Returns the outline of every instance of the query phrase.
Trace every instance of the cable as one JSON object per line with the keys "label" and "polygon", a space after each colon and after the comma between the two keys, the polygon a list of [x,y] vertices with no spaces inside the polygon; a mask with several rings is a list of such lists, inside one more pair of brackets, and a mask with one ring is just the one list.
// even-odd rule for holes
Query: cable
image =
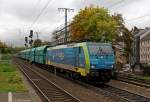
{"label": "cable", "polygon": [[[109,8],[111,8],[123,2],[124,2],[124,0],[120,0],[122,1],[119,1],[111,5]],[[49,27],[47,26],[43,28],[39,31],[41,31],[45,29]],[[85,1],[87,0],[83,0]]]}
{"label": "cable", "polygon": [[52,0],[48,0],[48,1],[43,8],[39,14],[35,19],[29,28],[31,29],[38,20],[44,11],[48,6],[49,4]]}
{"label": "cable", "polygon": [[34,12],[34,8],[35,10],[37,6],[41,1],[42,0],[38,0],[35,4],[32,9],[33,9],[32,15]]}
{"label": "cable", "polygon": [[[37,1],[32,8],[31,14],[35,13],[35,11],[34,10],[38,8],[36,8],[37,6],[41,1],[42,0],[37,0]],[[25,26],[25,23],[22,25]],[[32,15],[32,17],[33,17],[33,16]],[[28,27],[27,26],[27,28],[28,28]]]}
{"label": "cable", "polygon": [[125,20],[128,21],[137,20],[145,17],[150,16],[150,13],[149,13],[147,14],[146,14],[142,16],[137,17]]}
{"label": "cable", "polygon": [[[50,24],[46,25],[46,26],[41,28],[40,31],[41,32],[47,29],[52,25]],[[61,16],[59,20],[57,21],[60,22],[64,21],[64,16]]]}
{"label": "cable", "polygon": [[122,1],[119,1],[113,4],[108,7],[110,9],[119,4],[123,2],[124,2],[124,0],[120,0]]}
{"label": "cable", "polygon": [[[125,0],[120,0],[122,1],[119,1],[110,6],[111,7],[113,7],[123,2]],[[87,0],[82,0],[85,2]],[[45,28],[45,27],[44,26],[44,28]],[[47,28],[47,27],[46,26],[46,28]],[[43,29],[42,28],[42,30],[43,30]]]}

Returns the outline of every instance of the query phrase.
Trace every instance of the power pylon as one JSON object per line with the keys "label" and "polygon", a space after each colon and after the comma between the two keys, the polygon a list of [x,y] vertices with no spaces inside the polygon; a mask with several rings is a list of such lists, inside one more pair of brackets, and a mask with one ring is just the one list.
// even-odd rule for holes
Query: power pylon
{"label": "power pylon", "polygon": [[67,34],[68,36],[67,31],[67,18],[68,14],[67,13],[71,11],[74,11],[74,9],[66,8],[58,8],[58,10],[63,10],[61,11],[65,12],[65,32],[64,43],[67,43]]}

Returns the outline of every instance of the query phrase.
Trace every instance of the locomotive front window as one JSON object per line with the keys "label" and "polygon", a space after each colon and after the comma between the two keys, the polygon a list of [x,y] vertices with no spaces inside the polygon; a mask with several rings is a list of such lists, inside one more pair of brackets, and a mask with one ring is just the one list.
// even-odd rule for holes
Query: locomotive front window
{"label": "locomotive front window", "polygon": [[91,55],[98,55],[111,54],[113,53],[112,47],[108,45],[89,45],[89,51]]}

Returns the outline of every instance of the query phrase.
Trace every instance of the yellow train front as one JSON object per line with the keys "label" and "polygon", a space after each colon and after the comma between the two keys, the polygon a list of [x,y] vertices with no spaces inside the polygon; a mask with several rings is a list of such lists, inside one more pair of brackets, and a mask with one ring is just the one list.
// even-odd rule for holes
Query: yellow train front
{"label": "yellow train front", "polygon": [[68,74],[72,77],[76,79],[83,78],[91,82],[100,82],[104,83],[109,81],[112,77],[112,75],[114,68],[115,61],[114,52],[110,43],[98,43],[86,42],[82,42],[84,43],[79,43],[64,45],[60,45],[55,47],[51,47],[47,48],[46,53],[46,60],[45,64],[53,66],[55,66],[56,69],[57,67],[57,71],[59,71],[65,74]]}

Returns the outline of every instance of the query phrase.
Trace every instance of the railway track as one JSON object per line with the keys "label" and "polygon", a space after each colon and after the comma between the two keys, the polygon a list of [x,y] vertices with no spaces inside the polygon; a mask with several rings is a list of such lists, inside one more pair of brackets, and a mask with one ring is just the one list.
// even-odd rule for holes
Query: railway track
{"label": "railway track", "polygon": [[35,71],[28,66],[15,59],[15,62],[14,62],[19,68],[28,79],[34,86],[42,96],[42,100],[45,102],[81,102],[80,100],[69,93],[59,86],[49,80],[41,74],[40,73]]}
{"label": "railway track", "polygon": [[101,86],[97,85],[91,85],[83,83],[79,81],[80,82],[76,82],[78,83],[88,88],[89,88],[94,91],[98,93],[99,94],[101,94],[105,96],[114,100],[116,101],[114,102],[150,102],[150,98],[144,96],[129,92],[125,90],[120,89],[109,85],[103,84],[105,85],[99,85]]}
{"label": "railway track", "polygon": [[128,83],[132,84],[143,87],[150,88],[150,82],[147,82],[133,78],[128,77],[127,75],[119,74],[117,76],[117,80]]}
{"label": "railway track", "polygon": [[[97,86],[93,85],[90,85],[86,83],[84,83],[80,81],[76,80],[78,81],[73,80],[69,78],[67,78],[64,76],[62,77],[73,82],[81,85],[97,93],[98,94],[100,94],[115,101],[116,102],[150,102],[150,98],[148,98],[144,96],[136,94],[120,89],[107,85],[103,85],[99,86],[95,85]],[[36,71],[36,73],[41,73],[39,74],[44,75],[44,72],[40,72]],[[33,66],[33,68],[38,67],[45,67],[43,66]],[[73,101],[72,101],[71,102],[75,102]],[[63,102],[62,100],[61,102]],[[67,101],[69,102],[71,101]],[[23,63],[22,64],[23,66]]]}
{"label": "railway track", "polygon": [[[106,85],[99,85],[101,86],[94,85],[90,85],[86,83],[84,83],[80,81],[71,79],[61,74],[56,74],[66,79],[79,84],[86,87],[87,88],[88,88],[94,91],[99,94],[103,94],[105,96],[114,100],[116,101],[114,102],[150,102],[150,98],[148,98],[144,96],[129,92],[115,87],[108,85],[104,84]],[[38,66],[40,65],[37,66],[41,68],[43,67],[43,69],[46,69],[46,66],[40,66],[42,65]]]}
{"label": "railway track", "polygon": [[113,93],[114,93],[121,98],[122,98],[126,101],[131,102],[150,102],[150,98],[140,95],[126,91],[118,88],[107,85],[106,85],[102,88],[100,88],[108,92]]}

